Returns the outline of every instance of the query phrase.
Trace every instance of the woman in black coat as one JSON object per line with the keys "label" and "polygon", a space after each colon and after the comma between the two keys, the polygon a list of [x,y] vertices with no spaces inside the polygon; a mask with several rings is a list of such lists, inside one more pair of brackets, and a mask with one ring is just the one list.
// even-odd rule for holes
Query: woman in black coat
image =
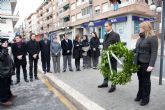
{"label": "woman in black coat", "polygon": [[74,44],[73,53],[73,58],[75,59],[75,63],[76,69],[77,71],[81,71],[80,68],[80,59],[82,56],[82,47],[80,39],[80,36],[78,35],[77,34],[73,43]]}
{"label": "woman in black coat", "polygon": [[12,101],[17,97],[13,95],[11,91],[10,84],[11,86],[11,76],[14,75],[14,65],[12,60],[9,54],[8,53],[8,43],[7,39],[1,39],[1,44],[2,42],[0,49],[0,104],[4,106],[8,106],[7,107],[12,105],[13,104]]}
{"label": "woman in black coat", "polygon": [[96,32],[93,32],[92,35],[92,37],[90,41],[91,54],[93,65],[93,69],[97,69],[98,61],[99,61],[100,51],[99,47],[100,43],[100,41],[98,37],[97,36]]}
{"label": "woman in black coat", "polygon": [[22,37],[19,35],[15,37],[16,42],[14,43],[13,43],[12,47],[12,51],[14,59],[14,63],[16,68],[16,74],[17,80],[16,84],[20,83],[20,68],[22,65],[23,75],[24,73],[24,78],[25,82],[28,82],[27,75],[26,65],[27,65],[26,57],[27,53],[27,47],[25,43],[23,42],[22,41]]}
{"label": "woman in black coat", "polygon": [[136,51],[135,63],[137,63],[140,67],[137,73],[138,78],[139,82],[139,89],[137,95],[135,99],[135,101],[141,101],[140,105],[143,106],[148,104],[150,100],[151,85],[151,81],[150,79],[152,70],[153,71],[157,56],[158,48],[158,41],[157,37],[154,33],[151,23],[147,21],[140,23],[140,35],[139,33],[140,38],[138,40],[136,44],[136,47],[135,51]]}

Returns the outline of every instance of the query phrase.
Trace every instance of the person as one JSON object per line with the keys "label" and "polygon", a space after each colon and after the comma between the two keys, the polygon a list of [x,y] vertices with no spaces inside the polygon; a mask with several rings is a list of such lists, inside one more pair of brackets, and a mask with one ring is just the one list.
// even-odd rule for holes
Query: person
{"label": "person", "polygon": [[18,34],[15,38],[16,42],[15,43],[14,42],[12,46],[12,50],[14,61],[14,62],[16,69],[16,77],[17,79],[16,84],[19,84],[20,82],[20,67],[22,67],[24,77],[24,81],[27,82],[29,82],[27,78],[27,72],[26,67],[27,63],[26,59],[27,51],[27,47],[25,43],[23,42],[22,41],[22,37],[19,35]]}
{"label": "person", "polygon": [[97,69],[98,61],[99,61],[100,51],[99,47],[100,43],[100,41],[98,37],[97,36],[96,32],[92,32],[92,37],[90,41],[91,54],[93,65],[93,69]]}
{"label": "person", "polygon": [[140,67],[137,73],[138,78],[139,82],[139,89],[137,95],[135,99],[135,101],[141,101],[140,105],[142,105],[143,106],[148,104],[150,100],[151,82],[150,78],[152,70],[154,69],[154,65],[157,57],[158,45],[158,40],[153,30],[151,23],[149,21],[145,21],[140,24],[140,35],[139,33],[140,38],[138,40],[136,44],[136,46],[135,53],[136,51],[135,63],[139,65]]}
{"label": "person", "polygon": [[50,48],[51,54],[53,61],[54,72],[56,73],[60,73],[60,62],[61,50],[61,46],[57,39],[57,37],[55,37],[54,36],[53,41],[51,44]]}
{"label": "person", "polygon": [[30,80],[32,83],[33,79],[33,63],[34,65],[34,76],[36,80],[38,80],[37,71],[38,64],[37,66],[39,57],[40,48],[39,41],[38,43],[35,39],[35,35],[33,32],[30,37],[30,41],[28,41],[27,46],[29,57],[29,66],[30,64],[29,69]]}
{"label": "person", "polygon": [[82,56],[82,51],[81,38],[79,35],[76,35],[75,39],[73,43],[74,44],[73,51],[73,57],[75,60],[76,71],[81,71],[80,68],[80,59]]}
{"label": "person", "polygon": [[67,38],[69,37],[65,34],[64,37],[64,38],[61,42],[62,51],[63,59],[63,72],[66,72],[67,64],[68,62],[69,70],[69,71],[73,71],[72,67],[71,58],[73,45],[71,40]]}
{"label": "person", "polygon": [[44,34],[43,40],[40,41],[40,44],[41,56],[42,68],[45,75],[47,71],[48,72],[51,73],[50,70],[50,43],[51,43],[49,39],[48,41],[48,38],[46,34]]}
{"label": "person", "polygon": [[[112,27],[112,23],[110,22],[106,22],[105,25],[106,33],[104,39],[103,46],[103,50],[106,50],[109,46],[114,44],[118,42],[120,42],[120,38],[119,34],[113,31]],[[117,60],[113,57],[110,58],[110,62],[111,64],[112,70],[117,72]],[[103,83],[102,84],[97,87],[100,88],[108,87],[108,78],[105,77]],[[112,83],[111,87],[108,92],[110,93],[115,91],[116,89],[116,85],[113,85]]]}
{"label": "person", "polygon": [[16,97],[16,95],[13,95],[11,91],[10,84],[11,86],[11,76],[15,74],[14,65],[13,61],[8,53],[8,39],[2,38],[0,40],[1,40],[0,43],[1,41],[0,52],[0,103],[3,107],[4,106],[8,107],[13,105],[13,102]]}
{"label": "person", "polygon": [[83,36],[82,45],[82,51],[83,61],[83,65],[84,69],[86,69],[90,67],[89,63],[88,62],[90,58],[89,57],[89,53],[90,55],[89,51],[90,47],[88,39],[88,36],[86,35]]}

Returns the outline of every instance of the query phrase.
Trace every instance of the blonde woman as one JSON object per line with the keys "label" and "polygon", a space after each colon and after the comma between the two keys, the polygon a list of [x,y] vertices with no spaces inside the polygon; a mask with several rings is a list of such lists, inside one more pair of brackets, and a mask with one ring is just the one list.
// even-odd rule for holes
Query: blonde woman
{"label": "blonde woman", "polygon": [[149,21],[145,21],[140,24],[140,31],[139,35],[140,37],[137,42],[136,45],[136,57],[135,61],[140,67],[137,73],[138,78],[139,82],[139,89],[137,94],[137,98],[136,96],[135,101],[141,101],[140,105],[143,106],[147,105],[148,104],[150,100],[151,82],[150,78],[152,70],[154,69],[154,65],[157,57],[158,45],[158,40],[153,30],[151,23]]}

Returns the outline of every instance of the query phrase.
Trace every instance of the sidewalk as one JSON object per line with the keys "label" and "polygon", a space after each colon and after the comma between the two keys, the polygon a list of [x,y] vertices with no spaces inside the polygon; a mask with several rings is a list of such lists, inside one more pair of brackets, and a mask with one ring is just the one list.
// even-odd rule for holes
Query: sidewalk
{"label": "sidewalk", "polygon": [[128,85],[122,86],[117,86],[117,88],[116,92],[112,93],[108,93],[110,86],[107,88],[101,89],[97,88],[98,85],[102,83],[103,79],[102,75],[99,72],[99,70],[87,69],[89,70],[83,70],[80,72],[69,72],[57,74],[54,73],[50,74],[46,74],[47,78],[53,82],[59,90],[60,90],[67,96],[69,96],[70,100],[76,101],[82,106],[81,109],[96,110],[142,110],[140,109],[149,110],[163,110],[165,107],[165,83],[164,81],[164,85],[160,86],[158,84],[158,79],[154,77],[152,77],[152,82],[151,99],[150,104],[144,107],[141,107],[138,102],[134,102],[134,99],[136,95],[138,87],[138,81],[136,75],[133,76],[132,80]]}

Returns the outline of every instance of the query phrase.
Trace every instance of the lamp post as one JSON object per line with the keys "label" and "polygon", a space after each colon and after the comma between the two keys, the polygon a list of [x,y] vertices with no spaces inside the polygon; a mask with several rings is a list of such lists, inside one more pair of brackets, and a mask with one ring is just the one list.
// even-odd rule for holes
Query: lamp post
{"label": "lamp post", "polygon": [[90,12],[90,20],[88,25],[89,29],[89,33],[91,34],[94,30],[94,26],[93,17],[93,0],[89,0],[89,4]]}
{"label": "lamp post", "polygon": [[[163,1],[159,0],[158,1],[158,5],[157,7],[153,0],[152,1],[152,2],[150,6],[150,9],[154,11],[155,9],[157,13],[158,12],[162,12],[162,24],[161,39],[161,47],[160,62],[160,66],[159,81],[159,85],[162,85],[162,81],[163,71],[163,66],[164,52],[164,44],[165,30],[165,16],[164,18],[165,14],[165,1],[161,0]],[[161,1],[162,3],[162,8],[161,5]]]}

